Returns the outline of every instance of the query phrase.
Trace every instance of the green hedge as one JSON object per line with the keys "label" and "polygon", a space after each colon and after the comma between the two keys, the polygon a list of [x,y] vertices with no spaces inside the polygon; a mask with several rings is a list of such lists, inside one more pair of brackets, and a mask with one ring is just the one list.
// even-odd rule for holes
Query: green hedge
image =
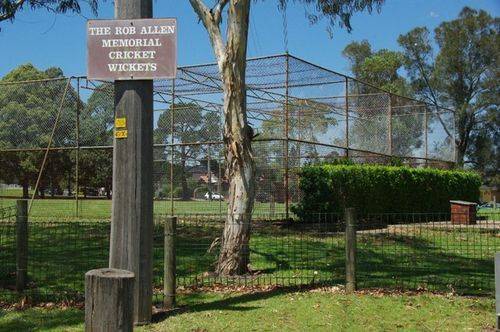
{"label": "green hedge", "polygon": [[317,213],[342,213],[344,207],[355,207],[361,213],[397,213],[420,212],[449,212],[449,200],[456,199],[477,202],[479,198],[480,175],[472,172],[453,170],[441,170],[429,168],[418,168],[371,165],[320,165],[318,166],[306,166],[300,172],[300,188],[302,192],[302,198],[299,204],[293,207],[293,212],[300,217]]}

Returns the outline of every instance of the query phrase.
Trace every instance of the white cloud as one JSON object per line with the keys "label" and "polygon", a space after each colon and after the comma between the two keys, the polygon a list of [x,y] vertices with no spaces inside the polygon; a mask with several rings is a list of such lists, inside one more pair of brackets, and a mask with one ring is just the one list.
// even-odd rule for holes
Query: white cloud
{"label": "white cloud", "polygon": [[438,18],[439,16],[439,14],[433,11],[432,10],[429,14],[430,17],[434,18]]}

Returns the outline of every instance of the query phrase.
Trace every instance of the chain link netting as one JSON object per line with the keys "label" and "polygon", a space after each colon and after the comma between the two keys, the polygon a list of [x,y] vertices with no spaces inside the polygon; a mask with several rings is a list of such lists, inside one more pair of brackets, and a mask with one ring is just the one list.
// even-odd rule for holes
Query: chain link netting
{"label": "chain link netting", "polygon": [[[455,160],[454,135],[454,112],[415,100],[394,95],[367,84],[288,55],[280,55],[247,60],[247,118],[254,132],[253,151],[257,168],[255,213],[275,215],[289,212],[291,204],[299,200],[298,171],[301,166],[348,157],[356,162],[369,163],[390,163],[396,156],[403,163],[415,166],[449,167]],[[78,78],[63,78],[41,81],[0,83],[0,206],[11,205],[15,198],[36,196],[30,215],[41,217],[64,216],[102,219],[110,217],[112,190],[112,154],[114,123],[114,91],[112,83]],[[154,81],[154,184],[156,213],[189,214],[195,213],[221,215],[226,213],[229,184],[224,159],[223,128],[224,120],[222,84],[216,64],[181,67],[175,80]]]}

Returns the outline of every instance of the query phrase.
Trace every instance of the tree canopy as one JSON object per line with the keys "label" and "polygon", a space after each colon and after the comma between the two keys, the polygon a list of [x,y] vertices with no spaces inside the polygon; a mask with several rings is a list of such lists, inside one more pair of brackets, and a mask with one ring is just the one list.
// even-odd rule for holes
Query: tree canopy
{"label": "tree canopy", "polygon": [[[451,117],[434,116],[429,119],[442,127],[448,136],[447,141],[454,141],[457,148],[457,160],[459,164],[467,163],[486,174],[498,167],[498,98],[499,94],[498,79],[499,74],[498,67],[500,41],[498,35],[500,24],[499,18],[494,18],[484,11],[464,7],[456,19],[441,23],[432,33],[425,27],[419,27],[399,36],[398,42],[403,51],[382,50],[374,51],[368,41],[354,42],[345,47],[343,54],[349,59],[352,71],[355,77],[397,94],[424,99],[431,104],[443,106],[455,110],[456,123],[452,123]],[[453,125],[456,129],[456,136],[453,135]],[[430,148],[440,149],[440,146]],[[398,126],[405,125],[399,122]]]}
{"label": "tree canopy", "polygon": [[[476,150],[473,138],[488,135],[492,143],[490,153],[497,153],[498,142],[494,142],[491,132],[486,127],[491,123],[492,115],[498,112],[498,97],[499,93],[498,82],[499,71],[498,62],[500,55],[500,41],[499,37],[500,19],[492,17],[484,10],[476,10],[465,6],[456,19],[441,23],[434,31],[434,44],[430,31],[425,27],[418,27],[399,37],[398,41],[403,49],[405,57],[405,65],[412,87],[416,94],[428,100],[432,103],[450,107],[455,110],[457,135],[454,140],[457,147],[457,161],[459,165],[476,160],[472,155]],[[480,136],[475,135],[477,131],[483,131]],[[442,121],[445,128],[447,124]]]}
{"label": "tree canopy", "polygon": [[[13,70],[0,80],[0,84],[5,83],[32,80],[49,80],[44,82],[20,83],[2,85],[0,92],[0,148],[5,150],[20,149],[34,149],[47,147],[55,122],[60,105],[65,102],[64,110],[61,114],[58,127],[53,140],[55,146],[73,145],[75,136],[70,134],[76,120],[75,107],[66,102],[76,97],[75,90],[67,89],[63,102],[63,93],[67,84],[67,80],[50,80],[63,77],[62,69],[56,68],[50,68],[44,71],[37,69],[31,64],[24,64]],[[8,183],[18,183],[23,186],[23,196],[27,196],[28,186],[33,186],[41,166],[43,154],[38,151],[26,151],[22,152],[5,152],[0,154],[0,160],[2,171],[1,178]],[[52,153],[48,161],[45,176],[39,187],[43,189],[50,183],[57,186],[65,174],[64,169],[70,163],[68,154],[62,153]]]}
{"label": "tree canopy", "polygon": [[[57,13],[65,13],[69,12],[80,13],[82,0],[2,0],[0,3],[0,21],[10,20],[14,20],[17,13],[21,11],[27,7],[33,9],[33,10],[44,9],[50,12]],[[97,15],[98,4],[99,0],[85,0],[94,14]]]}

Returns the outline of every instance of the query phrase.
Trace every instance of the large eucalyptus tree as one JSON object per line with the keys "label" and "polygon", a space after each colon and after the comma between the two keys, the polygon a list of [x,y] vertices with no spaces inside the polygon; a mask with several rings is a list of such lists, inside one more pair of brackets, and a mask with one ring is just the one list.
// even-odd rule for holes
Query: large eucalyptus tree
{"label": "large eucalyptus tree", "polygon": [[[254,203],[255,181],[255,167],[251,144],[253,132],[247,121],[245,79],[246,62],[249,20],[252,0],[224,0],[212,1],[208,4],[202,0],[189,0],[192,6],[207,32],[216,57],[224,94],[224,139],[226,151],[227,175],[230,180],[228,211],[217,268],[218,273],[224,275],[244,274],[248,271],[249,255],[248,245],[250,237],[251,215]],[[365,10],[370,11],[374,8],[379,8],[384,0],[297,0],[292,3],[305,5],[309,13],[308,17],[315,23],[322,18],[327,19],[331,28],[337,24],[351,30],[350,19],[353,13]],[[288,0],[279,0],[278,5],[282,10],[288,5]],[[226,21],[226,32],[222,31],[223,17]]]}

